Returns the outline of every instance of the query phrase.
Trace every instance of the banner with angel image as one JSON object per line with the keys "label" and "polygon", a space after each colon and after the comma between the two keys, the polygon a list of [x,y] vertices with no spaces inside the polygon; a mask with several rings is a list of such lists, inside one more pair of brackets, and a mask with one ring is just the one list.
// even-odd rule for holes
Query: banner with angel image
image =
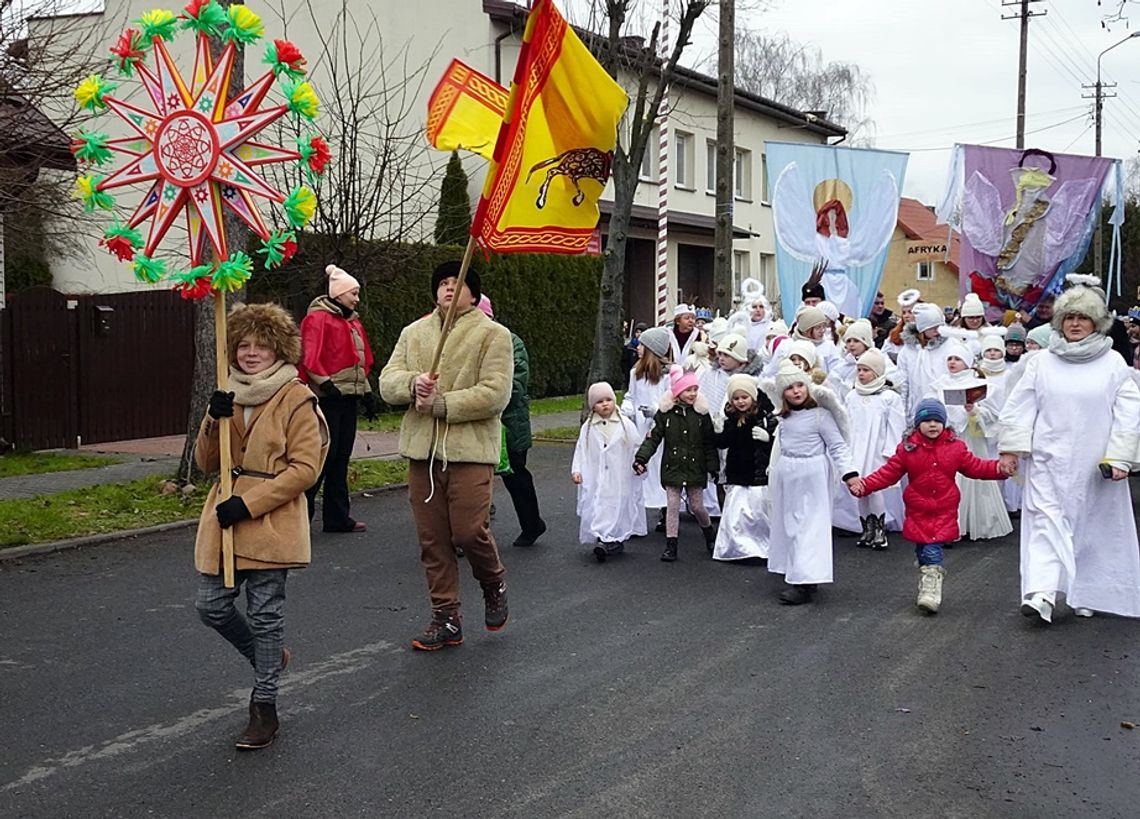
{"label": "banner with angel image", "polygon": [[[1044,294],[1059,291],[1064,280],[1084,259],[1099,216],[1101,195],[1106,185],[1112,185],[1118,201],[1122,201],[1122,183],[1119,160],[1048,152],[1035,148],[1023,150],[988,146],[956,145],[952,159],[948,186],[936,216],[961,233],[960,293],[975,292],[987,306],[987,316],[996,320],[1007,308],[1032,312]],[[1111,218],[1112,230],[1108,283],[1116,276],[1119,287],[1119,235],[1125,209],[1116,208]]]}
{"label": "banner with angel image", "polygon": [[896,226],[899,201],[908,157],[905,153],[801,143],[766,142],[766,161],[773,180],[772,198],[778,277],[783,315],[789,322],[800,302],[801,287],[815,271],[821,271],[825,295],[843,314],[858,317],[868,315],[878,288],[891,237]]}

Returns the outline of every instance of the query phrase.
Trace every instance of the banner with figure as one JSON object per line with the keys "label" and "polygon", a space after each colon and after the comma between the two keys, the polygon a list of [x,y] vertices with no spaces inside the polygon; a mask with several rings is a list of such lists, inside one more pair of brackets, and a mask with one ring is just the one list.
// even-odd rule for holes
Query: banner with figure
{"label": "banner with figure", "polygon": [[[1008,308],[1032,312],[1043,294],[1059,291],[1065,277],[1083,261],[1096,225],[1101,194],[1110,170],[1116,169],[1115,179],[1108,180],[1121,190],[1119,159],[1051,153],[1040,149],[1017,149],[972,145],[955,145],[947,192],[938,208],[939,218],[961,232],[960,288],[963,293],[973,290],[987,306],[987,315],[994,320]],[[1112,216],[1113,236],[1108,278],[1111,283],[1114,268],[1119,278],[1118,236],[1125,209],[1117,208]]]}
{"label": "banner with figure", "polygon": [[802,143],[767,142],[766,157],[770,178],[775,179],[771,195],[776,242],[777,268],[783,314],[789,324],[801,299],[801,287],[815,271],[823,272],[821,280],[827,299],[847,316],[867,316],[879,286],[889,245],[897,221],[898,207],[908,156],[904,153]]}

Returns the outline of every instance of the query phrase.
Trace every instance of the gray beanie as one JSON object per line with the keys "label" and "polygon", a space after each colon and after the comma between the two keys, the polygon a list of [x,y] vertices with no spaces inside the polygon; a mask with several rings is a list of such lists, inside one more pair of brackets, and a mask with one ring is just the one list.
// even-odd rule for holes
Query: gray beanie
{"label": "gray beanie", "polygon": [[654,327],[643,331],[639,337],[639,342],[659,357],[665,357],[671,349],[670,332],[667,328],[659,327]]}

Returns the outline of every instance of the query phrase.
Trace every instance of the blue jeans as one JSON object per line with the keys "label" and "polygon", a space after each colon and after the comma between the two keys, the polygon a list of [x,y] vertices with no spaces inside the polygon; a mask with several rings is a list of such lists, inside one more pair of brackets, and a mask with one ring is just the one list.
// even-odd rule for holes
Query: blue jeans
{"label": "blue jeans", "polygon": [[920,566],[934,565],[939,566],[943,564],[943,543],[932,543],[930,544],[915,544],[915,552],[916,558]]}

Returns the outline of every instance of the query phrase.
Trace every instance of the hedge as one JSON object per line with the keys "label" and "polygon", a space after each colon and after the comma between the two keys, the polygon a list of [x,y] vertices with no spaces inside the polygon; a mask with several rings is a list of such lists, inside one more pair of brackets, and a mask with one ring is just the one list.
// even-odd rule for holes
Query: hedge
{"label": "hedge", "polygon": [[[484,292],[492,299],[497,320],[519,335],[527,345],[530,361],[530,393],[533,398],[584,393],[592,351],[602,264],[601,257],[527,254],[494,255],[486,261],[477,252],[473,267],[479,271]],[[380,368],[386,361],[403,327],[433,309],[430,273],[441,261],[462,258],[462,247],[421,244],[386,244],[354,249],[355,263],[341,263],[362,284],[360,314]],[[305,235],[300,242],[301,251],[291,262],[277,271],[259,271],[250,281],[250,299],[279,301],[301,319],[311,299],[325,292],[324,261],[337,255],[321,253],[321,239]]]}

